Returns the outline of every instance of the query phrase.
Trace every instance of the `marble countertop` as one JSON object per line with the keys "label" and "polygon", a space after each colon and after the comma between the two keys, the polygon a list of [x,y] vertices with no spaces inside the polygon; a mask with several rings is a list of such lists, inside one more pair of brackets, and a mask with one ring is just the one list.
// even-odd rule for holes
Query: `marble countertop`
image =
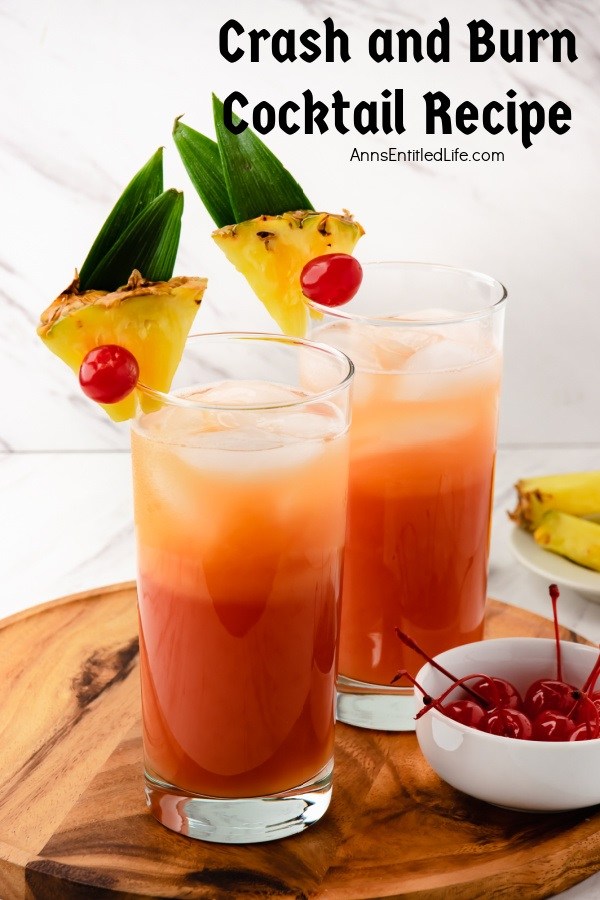
{"label": "marble countertop", "polygon": [[[41,452],[0,454],[0,494],[3,515],[0,519],[1,572],[0,617],[62,595],[135,578],[129,453],[122,451],[83,452]],[[513,483],[519,478],[544,472],[582,470],[597,467],[599,446],[501,446],[498,456],[489,582],[489,595],[548,617],[547,581],[523,568],[513,557],[509,543],[511,526],[505,511],[515,505]],[[561,593],[560,616],[562,623],[594,642],[600,642],[600,602],[594,603],[565,588]],[[600,896],[600,874],[560,895],[565,897],[591,900]]]}

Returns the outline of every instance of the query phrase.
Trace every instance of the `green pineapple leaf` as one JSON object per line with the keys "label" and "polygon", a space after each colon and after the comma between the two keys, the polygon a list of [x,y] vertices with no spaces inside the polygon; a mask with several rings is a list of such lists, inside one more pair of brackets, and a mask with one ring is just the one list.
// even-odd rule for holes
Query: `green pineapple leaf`
{"label": "green pineapple leaf", "polygon": [[[314,209],[298,183],[277,158],[248,127],[240,134],[235,135],[227,129],[224,123],[223,104],[213,93],[213,109],[217,141],[225,181],[234,217],[234,222],[240,222],[262,215],[278,215],[288,211]],[[239,122],[239,118],[234,116],[234,122]]]}
{"label": "green pineapple leaf", "polygon": [[173,136],[179,154],[191,180],[206,209],[218,228],[235,223],[235,217],[230,202],[217,143],[181,122],[179,117],[174,123]]}
{"label": "green pineapple leaf", "polygon": [[94,289],[111,291],[126,283],[134,269],[139,270],[143,277],[150,281],[166,281],[172,276],[179,243],[183,205],[183,194],[170,188],[147,205],[122,234],[106,255],[89,275],[88,284],[93,285]]}
{"label": "green pineapple leaf", "polygon": [[102,261],[120,239],[123,233],[147,206],[163,192],[163,148],[161,147],[132,179],[123,192],[106,220],[94,242],[79,272],[79,287],[81,291],[92,288],[101,289],[101,285],[95,284],[92,276],[101,266]]}

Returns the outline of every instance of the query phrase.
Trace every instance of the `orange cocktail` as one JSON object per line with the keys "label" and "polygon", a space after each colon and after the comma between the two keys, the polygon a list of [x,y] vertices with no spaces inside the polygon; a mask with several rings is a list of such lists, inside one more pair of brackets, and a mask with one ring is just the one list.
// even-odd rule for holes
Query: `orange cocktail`
{"label": "orange cocktail", "polygon": [[[301,386],[302,377],[284,383],[253,378],[249,358],[242,365],[249,375],[196,386],[135,421],[132,433],[136,531],[138,548],[140,640],[144,742],[147,781],[155,815],[165,807],[164,796],[198,798],[196,804],[234,801],[234,813],[226,810],[213,833],[202,825],[208,814],[198,806],[185,833],[213,840],[263,840],[287,834],[289,811],[284,822],[271,821],[266,831],[255,808],[260,798],[268,798],[271,819],[279,795],[318,792],[320,805],[330,788],[333,751],[335,673],[348,466],[348,361],[339,353],[322,379],[322,391],[315,390],[314,369],[330,351],[273,338],[278,350],[310,358],[313,390]],[[272,347],[264,337],[252,347],[267,360]],[[233,338],[229,337],[220,354],[240,352]],[[219,345],[217,338],[205,336],[203,354]],[[247,358],[253,343],[250,339],[241,349]],[[243,812],[242,798],[255,798]]]}
{"label": "orange cocktail", "polygon": [[497,307],[493,306],[497,283],[475,274],[415,264],[376,264],[365,266],[365,282],[354,302],[326,313],[313,330],[315,338],[343,349],[353,359],[356,369],[352,417],[350,482],[340,645],[338,715],[344,722],[393,730],[413,727],[413,711],[403,695],[407,689],[391,689],[390,680],[401,667],[415,675],[423,661],[399,641],[394,630],[399,627],[433,655],[459,644],[482,638],[501,366],[501,329],[503,290],[498,286]]}

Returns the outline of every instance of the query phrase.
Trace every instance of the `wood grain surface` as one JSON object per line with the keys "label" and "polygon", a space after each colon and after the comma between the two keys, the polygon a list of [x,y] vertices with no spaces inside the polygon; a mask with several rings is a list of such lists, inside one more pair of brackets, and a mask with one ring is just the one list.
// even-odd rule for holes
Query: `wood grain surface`
{"label": "wood grain surface", "polygon": [[[149,898],[312,898],[343,900],[366,898],[542,898],[556,893],[600,869],[600,808],[544,815],[508,812],[469,798],[441,782],[421,757],[414,735],[374,732],[337,725],[334,796],[326,818],[302,834],[274,843],[243,846],[205,844],[168,832],[149,815],[144,802],[139,714],[135,589],[130,583],[70,597],[26,611],[0,623],[0,900],[31,898],[102,900]],[[490,600],[487,636],[552,636],[551,623],[524,611]]]}

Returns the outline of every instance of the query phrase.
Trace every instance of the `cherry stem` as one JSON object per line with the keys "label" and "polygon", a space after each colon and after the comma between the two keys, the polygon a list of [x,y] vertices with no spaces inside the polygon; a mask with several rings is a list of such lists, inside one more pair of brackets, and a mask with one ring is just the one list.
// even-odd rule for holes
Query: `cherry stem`
{"label": "cherry stem", "polygon": [[422,693],[423,697],[424,703],[429,704],[433,702],[433,698],[429,695],[414,677],[405,669],[400,669],[390,683],[393,684],[405,677]]}
{"label": "cherry stem", "polygon": [[549,585],[549,592],[552,604],[556,647],[557,667],[557,680],[562,682],[562,669],[561,646],[557,608],[557,602],[560,595],[559,588],[555,583]]}
{"label": "cherry stem", "polygon": [[600,675],[600,653],[582,689],[583,692],[588,692],[593,691],[597,680]]}
{"label": "cherry stem", "polygon": [[[418,654],[437,670],[451,681],[456,683],[458,679],[442,666],[433,659],[408,635],[396,626],[395,631],[398,638],[409,648]],[[477,692],[465,685],[464,690],[480,703],[483,704],[484,708],[489,709],[490,703],[483,697],[476,693]],[[482,676],[487,678],[489,676]]]}
{"label": "cherry stem", "polygon": [[571,696],[574,701],[574,704],[566,714],[568,718],[572,718],[576,711],[580,703],[584,697],[587,699],[587,696],[577,689],[571,692]]}
{"label": "cherry stem", "polygon": [[[479,703],[484,704],[484,708],[489,710],[491,705],[488,701],[480,697],[470,690],[466,683],[469,680],[476,678],[489,680],[492,685],[493,683],[489,676],[478,673],[463,676],[461,679],[455,679],[453,684],[448,687],[443,693],[432,702],[435,708],[439,710],[441,704],[452,692],[455,688],[462,687],[467,692],[474,694],[476,696]],[[415,718],[418,719],[431,707],[429,705],[418,712]]]}

